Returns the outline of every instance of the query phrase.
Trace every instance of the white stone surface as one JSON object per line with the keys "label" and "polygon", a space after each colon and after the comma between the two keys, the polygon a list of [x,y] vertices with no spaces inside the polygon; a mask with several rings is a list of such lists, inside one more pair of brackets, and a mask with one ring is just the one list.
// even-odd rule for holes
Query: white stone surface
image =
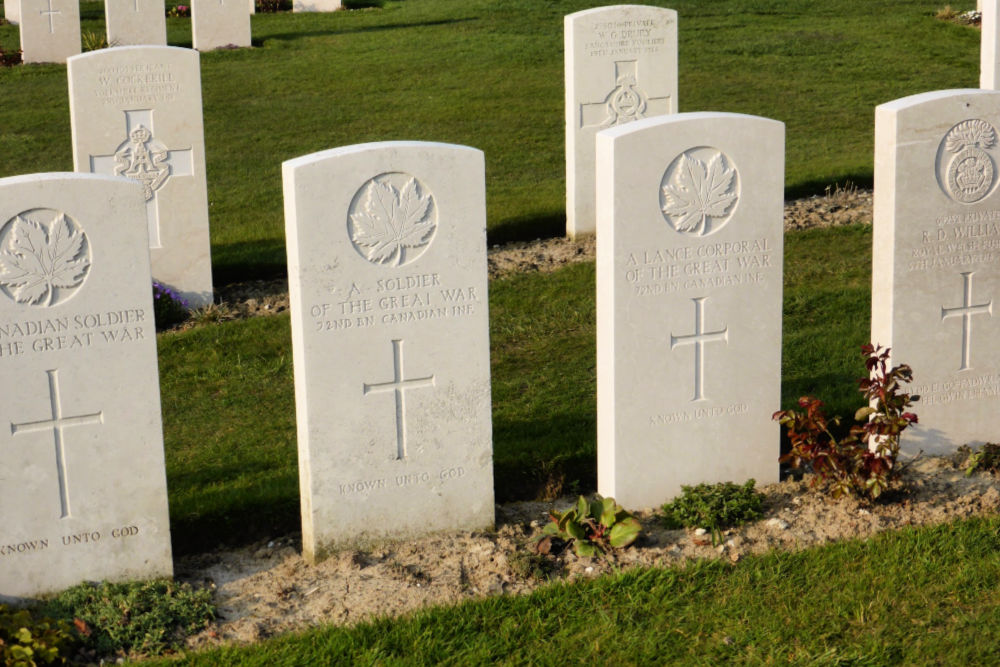
{"label": "white stone surface", "polygon": [[598,131],[642,118],[677,112],[677,15],[674,10],[635,5],[616,5],[577,12],[564,17],[565,64],[566,160],[566,199],[567,233],[571,238],[595,233],[595,136]]}
{"label": "white stone surface", "polygon": [[20,16],[19,31],[23,63],[64,63],[68,58],[81,52],[81,39],[79,5],[78,0],[20,0]]}
{"label": "white stone surface", "polygon": [[105,0],[106,27],[108,44],[112,46],[143,45],[166,46],[165,0]]}
{"label": "white stone surface", "polygon": [[212,303],[212,284],[199,54],[189,49],[159,46],[133,46],[99,50],[71,58],[68,63],[69,90],[74,167],[76,171],[128,176],[144,183],[153,275],[157,280],[179,292],[194,307]]}
{"label": "white stone surface", "polygon": [[961,445],[997,441],[1000,418],[1000,196],[997,192],[998,130],[1000,126],[1000,92],[975,90],[936,91],[901,99],[876,107],[872,320],[872,341],[892,348],[892,362],[911,365],[915,377],[910,392],[922,396],[913,409],[921,421],[902,436],[901,447],[904,453],[948,454]]}
{"label": "white stone surface", "polygon": [[597,260],[598,491],[631,509],[658,506],[681,492],[681,485],[755,479],[760,485],[778,480],[779,428],[770,418],[780,403],[782,295],[784,124],[759,117],[717,113],[685,113],[639,121],[597,134],[598,214]]}
{"label": "white stone surface", "polygon": [[983,0],[981,10],[981,64],[980,87],[984,89],[993,90],[1000,88],[1000,68],[997,63],[1000,58],[1000,31],[997,26],[1000,22],[1000,0]]}
{"label": "white stone surface", "polygon": [[40,174],[0,179],[0,374],[5,388],[0,406],[0,448],[4,463],[0,468],[0,600],[29,598],[90,580],[129,580],[171,575],[172,569],[155,336],[141,190],[128,180],[80,174]]}
{"label": "white stone surface", "polygon": [[256,13],[256,4],[255,0],[249,0],[249,13],[252,15]]}
{"label": "white stone surface", "polygon": [[4,9],[5,19],[11,24],[17,25],[20,21],[20,0],[4,0]]}
{"label": "white stone surface", "polygon": [[251,24],[249,12],[242,0],[191,0],[191,16],[193,43],[194,48],[200,51],[208,51],[227,46],[244,47],[251,47]]}
{"label": "white stone surface", "polygon": [[414,142],[389,142],[345,147],[306,156],[283,163],[284,194],[296,394],[304,554],[309,561],[323,559],[329,548],[386,537],[401,538],[438,530],[471,530],[491,527],[494,521],[485,218],[484,156],[480,151],[462,146]]}
{"label": "white stone surface", "polygon": [[342,9],[342,0],[293,0],[293,12],[330,12]]}

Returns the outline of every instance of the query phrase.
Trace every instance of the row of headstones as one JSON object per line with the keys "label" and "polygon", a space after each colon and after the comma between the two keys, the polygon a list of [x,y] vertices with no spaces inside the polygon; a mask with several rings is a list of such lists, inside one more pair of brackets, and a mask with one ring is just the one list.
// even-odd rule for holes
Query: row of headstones
{"label": "row of headstones", "polygon": [[[0,408],[0,423],[10,423],[8,482],[0,485],[0,507],[17,509],[0,544],[6,561],[0,596],[32,595],[90,578],[131,578],[170,572],[170,554],[147,260],[137,238],[155,247],[160,233],[158,190],[191,163],[204,165],[201,128],[184,149],[173,149],[173,114],[153,102],[200,97],[196,52],[150,46],[159,59],[144,60],[147,49],[112,49],[69,61],[76,168],[128,176],[141,186],[94,177],[41,175],[4,180],[0,219],[0,356],[6,384],[20,393]],[[302,485],[303,543],[306,557],[315,561],[330,545],[423,529],[483,527],[493,521],[482,154],[472,149],[429,144],[376,144],[335,150],[285,163],[285,198]],[[681,114],[606,129],[597,136],[599,487],[630,507],[656,506],[690,482],[777,477],[777,431],[769,416],[778,406],[780,381],[783,125],[772,120],[724,114]],[[996,290],[995,161],[998,93],[950,90],[886,104],[877,111],[875,291],[873,297],[873,340],[889,345],[919,372],[923,427],[906,447],[938,452],[990,437],[992,399],[1000,389],[1000,361],[992,351],[992,295]],[[111,120],[85,127],[104,108]],[[84,136],[100,137],[102,145],[76,145]]]}
{"label": "row of headstones", "polygon": [[[283,168],[299,450],[304,556],[314,562],[330,548],[370,538],[403,537],[424,531],[484,528],[494,522],[483,154],[465,146],[398,142],[346,147],[287,161]],[[683,484],[754,478],[763,483],[777,480],[779,434],[770,414],[779,407],[782,286],[783,125],[775,120],[732,114],[691,112],[641,121],[598,134],[598,489],[632,508],[654,506],[674,496]],[[0,404],[4,533],[0,541],[0,597],[32,596],[88,579],[128,579],[171,574],[171,559],[143,187],[123,178],[78,174],[43,174],[0,179],[0,361],[8,398]],[[872,332],[915,368],[921,382],[921,426],[903,448],[936,453],[995,438],[996,395],[1000,392],[1000,326],[992,318],[992,297],[1000,288],[1000,230],[994,161],[1000,92],[971,90],[927,93],[883,105],[876,112],[876,216]]]}
{"label": "row of headstones", "polygon": [[[19,24],[22,58],[25,63],[62,63],[81,52],[81,37],[79,0],[4,0],[5,17],[10,23]],[[244,0],[191,0],[192,41],[195,50],[206,51],[228,46],[247,47],[251,45],[251,26],[249,14],[255,12],[255,0],[249,0],[249,13]],[[105,0],[107,41],[110,46],[151,45],[166,45],[165,0]],[[334,11],[341,8],[341,0],[295,0],[292,11]]]}

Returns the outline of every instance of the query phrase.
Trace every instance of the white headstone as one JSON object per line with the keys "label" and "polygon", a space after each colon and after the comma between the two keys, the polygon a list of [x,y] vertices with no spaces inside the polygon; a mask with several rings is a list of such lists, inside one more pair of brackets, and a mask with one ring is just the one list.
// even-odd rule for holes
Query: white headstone
{"label": "white headstone", "polygon": [[189,49],[160,46],[133,46],[99,50],[71,58],[68,63],[69,89],[74,166],[77,171],[130,177],[144,185],[149,240],[154,278],[179,292],[193,308],[212,303],[212,283],[199,58],[199,54]]}
{"label": "white headstone", "polygon": [[778,480],[779,430],[771,418],[780,404],[783,222],[784,124],[759,117],[717,113],[685,113],[640,121],[597,134],[597,296],[598,491],[630,508],[653,507],[680,493],[682,485],[755,479],[760,485]]}
{"label": "white headstone", "polygon": [[11,24],[15,25],[19,24],[20,18],[20,0],[4,0],[4,9],[5,19]]}
{"label": "white headstone", "polygon": [[251,15],[256,13],[256,0],[249,0],[249,12]]}
{"label": "white headstone", "polygon": [[20,18],[19,29],[23,63],[64,63],[68,58],[81,52],[81,39],[79,5],[79,0],[20,0]]}
{"label": "white headstone", "polygon": [[634,5],[616,5],[577,12],[564,17],[566,142],[567,233],[571,238],[595,233],[595,136],[598,131],[644,118],[677,112],[677,15],[674,10]]}
{"label": "white headstone", "polygon": [[1000,420],[1000,196],[997,192],[1000,118],[1000,91],[948,90],[907,97],[876,107],[872,322],[872,342],[891,347],[892,362],[911,365],[915,380],[909,391],[922,396],[914,410],[920,418],[919,424],[904,434],[901,445],[905,453],[949,454],[962,445],[996,441]]}
{"label": "white headstone", "polygon": [[193,42],[194,48],[200,51],[208,51],[223,47],[251,47],[251,24],[249,12],[243,0],[191,0],[191,15]]}
{"label": "white headstone", "polygon": [[165,0],[105,0],[107,38],[109,46],[146,45],[166,46]]}
{"label": "white headstone", "polygon": [[330,12],[342,9],[342,0],[293,0],[293,12]]}
{"label": "white headstone", "polygon": [[283,163],[284,193],[297,412],[304,555],[310,561],[322,559],[331,547],[385,537],[405,537],[438,530],[467,530],[491,527],[494,521],[485,218],[484,154],[468,147],[421,142],[391,142],[352,146],[309,155]]}
{"label": "white headstone", "polygon": [[1000,89],[1000,46],[1000,30],[998,26],[1000,22],[1000,0],[984,0],[981,12],[981,61],[980,88],[991,90]]}
{"label": "white headstone", "polygon": [[141,190],[127,180],[79,174],[40,174],[0,179],[0,373],[5,387],[0,405],[0,511],[3,521],[0,549],[0,599],[23,598],[60,590],[85,580],[129,580],[171,575],[172,568],[156,350],[148,256],[144,231]]}

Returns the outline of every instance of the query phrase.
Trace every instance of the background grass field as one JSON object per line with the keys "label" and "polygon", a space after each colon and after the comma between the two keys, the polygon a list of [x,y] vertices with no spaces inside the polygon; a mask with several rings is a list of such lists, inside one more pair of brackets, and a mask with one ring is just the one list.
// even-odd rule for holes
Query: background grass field
{"label": "background grass field", "polygon": [[[380,140],[428,140],[475,146],[486,153],[490,241],[560,235],[564,227],[563,15],[603,4],[592,0],[385,0],[383,7],[323,14],[256,14],[252,19],[255,48],[202,54],[202,67],[207,166],[215,275],[217,283],[284,272],[280,161],[337,146]],[[729,111],[781,119],[787,126],[787,188],[790,196],[816,192],[835,182],[871,183],[873,109],[877,104],[920,91],[978,86],[978,30],[935,20],[936,3],[916,0],[663,0],[651,4],[675,8],[679,15],[679,104],[681,111]],[[0,69],[0,176],[72,168],[65,67],[50,65]],[[102,3],[82,2],[83,30],[103,34]],[[168,42],[190,48],[190,19],[168,19]],[[0,49],[17,49],[17,26],[0,26]]]}

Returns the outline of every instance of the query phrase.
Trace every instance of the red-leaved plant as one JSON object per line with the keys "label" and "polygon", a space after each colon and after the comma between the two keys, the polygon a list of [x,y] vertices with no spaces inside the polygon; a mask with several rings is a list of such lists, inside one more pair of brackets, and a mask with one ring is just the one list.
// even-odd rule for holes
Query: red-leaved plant
{"label": "red-leaved plant", "polygon": [[809,395],[799,399],[798,403],[805,411],[786,410],[775,412],[773,418],[786,427],[792,450],[779,459],[797,468],[808,462],[816,476],[813,481],[829,482],[832,494],[837,497],[845,493],[853,493],[872,499],[879,497],[897,473],[900,434],[910,425],[919,421],[914,413],[905,411],[920,397],[902,392],[902,384],[912,382],[912,369],[903,363],[888,370],[889,348],[868,344],[861,346],[869,376],[859,380],[859,389],[869,404],[856,412],[854,419],[860,423],[852,426],[848,435],[838,441],[829,428],[840,423],[840,417],[827,418],[822,410],[823,402]]}

